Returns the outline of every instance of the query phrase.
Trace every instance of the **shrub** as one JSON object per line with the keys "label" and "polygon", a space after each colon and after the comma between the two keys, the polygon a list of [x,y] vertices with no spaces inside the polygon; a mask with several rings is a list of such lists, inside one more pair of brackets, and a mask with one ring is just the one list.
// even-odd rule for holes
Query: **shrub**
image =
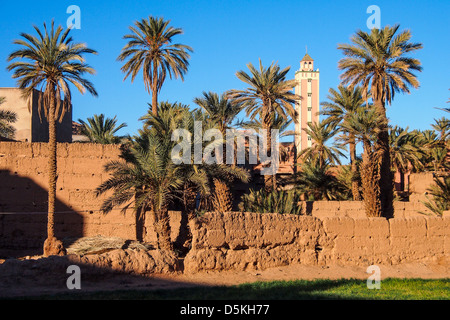
{"label": "shrub", "polygon": [[301,199],[301,194],[297,191],[293,190],[285,191],[286,190],[268,192],[264,189],[258,191],[250,190],[250,193],[243,196],[240,203],[239,208],[242,212],[269,213],[290,214],[301,215],[302,207],[300,203]]}

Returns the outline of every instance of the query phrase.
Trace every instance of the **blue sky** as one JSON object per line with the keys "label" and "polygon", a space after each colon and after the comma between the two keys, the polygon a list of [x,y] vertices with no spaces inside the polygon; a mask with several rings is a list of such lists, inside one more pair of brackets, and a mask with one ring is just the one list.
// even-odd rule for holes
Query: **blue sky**
{"label": "blue sky", "polygon": [[187,44],[194,49],[185,81],[178,80],[166,81],[159,99],[194,105],[191,100],[202,95],[202,91],[214,91],[220,93],[230,89],[242,89],[244,85],[234,74],[239,70],[247,70],[246,63],[257,64],[260,57],[266,66],[275,60],[282,67],[291,66],[289,77],[293,78],[308,45],[308,52],[315,60],[315,65],[321,71],[320,100],[325,101],[328,89],[338,85],[340,72],[336,67],[343,54],[336,49],[338,44],[347,42],[357,29],[367,30],[366,22],[370,15],[366,11],[371,4],[381,8],[381,26],[400,23],[402,29],[411,29],[413,36],[412,41],[423,43],[424,49],[412,55],[422,61],[424,70],[417,75],[422,87],[408,95],[398,94],[388,110],[388,116],[393,124],[414,129],[429,129],[433,119],[441,117],[445,114],[434,107],[450,107],[446,102],[450,96],[450,39],[450,1],[382,1],[378,0],[364,1],[271,1],[267,0],[251,1],[240,0],[216,1],[175,1],[171,0],[123,1],[110,0],[32,1],[25,0],[19,2],[3,1],[0,13],[0,87],[14,87],[15,83],[7,69],[6,57],[17,47],[11,42],[19,37],[20,32],[34,33],[33,25],[39,26],[54,19],[56,23],[65,26],[70,14],[66,13],[68,6],[77,5],[81,10],[81,30],[73,30],[72,35],[76,42],[84,42],[99,52],[99,56],[87,56],[87,62],[97,70],[97,74],[90,78],[99,93],[99,98],[74,93],[73,120],[84,119],[95,114],[103,113],[110,117],[117,115],[119,122],[126,122],[129,127],[119,132],[134,134],[142,125],[137,119],[146,113],[151,97],[146,91],[141,77],[133,83],[129,80],[123,81],[124,76],[120,70],[121,64],[116,59],[125,43],[122,38],[134,22],[150,15],[161,16],[171,21],[171,26],[183,28],[184,34],[175,38],[176,42]]}

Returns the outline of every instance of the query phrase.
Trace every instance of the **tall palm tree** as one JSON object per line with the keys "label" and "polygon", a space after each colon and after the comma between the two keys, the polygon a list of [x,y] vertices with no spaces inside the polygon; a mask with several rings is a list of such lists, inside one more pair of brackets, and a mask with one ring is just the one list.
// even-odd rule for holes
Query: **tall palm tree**
{"label": "tall palm tree", "polygon": [[132,83],[142,69],[144,83],[148,92],[152,94],[152,103],[153,113],[156,114],[158,109],[158,95],[167,76],[177,78],[184,80],[184,76],[187,71],[189,64],[188,60],[190,56],[189,52],[193,51],[191,47],[181,44],[171,44],[174,37],[183,33],[182,29],[169,26],[170,21],[166,21],[162,18],[156,18],[151,16],[147,19],[143,19],[135,22],[135,26],[128,27],[132,33],[124,36],[128,42],[122,50],[118,58],[119,61],[126,61],[121,70],[126,74],[124,80],[130,76]]}
{"label": "tall palm tree", "polygon": [[[422,48],[422,43],[410,43],[411,33],[408,29],[397,34],[399,24],[392,27],[388,26],[382,29],[372,29],[370,33],[359,30],[351,39],[352,44],[342,44],[337,47],[347,56],[339,61],[338,68],[344,71],[341,77],[344,83],[353,86],[360,84],[363,90],[363,95],[365,99],[371,94],[374,105],[381,117],[386,120],[386,102],[390,105],[396,92],[403,92],[410,93],[409,87],[418,88],[419,82],[413,71],[422,71],[421,61],[404,55]],[[388,135],[387,120],[379,134],[380,161],[381,161],[379,180],[380,188],[380,204],[386,216],[393,216],[393,176],[390,170],[389,133]]]}
{"label": "tall palm tree", "polygon": [[10,62],[16,59],[24,59],[11,63],[7,69],[14,72],[12,77],[17,80],[18,87],[22,89],[26,97],[30,97],[34,90],[41,90],[38,107],[40,113],[42,108],[49,124],[49,156],[48,160],[49,180],[48,203],[48,232],[47,239],[44,244],[44,255],[63,254],[66,253],[61,242],[56,239],[54,232],[55,198],[56,200],[57,161],[56,152],[57,148],[56,137],[56,120],[61,121],[65,113],[71,106],[71,93],[69,84],[73,85],[83,94],[87,91],[94,96],[98,95],[91,82],[82,77],[86,74],[94,74],[95,70],[85,63],[84,55],[98,53],[82,43],[74,43],[72,37],[69,36],[70,29],[65,30],[60,26],[55,28],[53,20],[49,31],[44,22],[44,30],[34,27],[38,35],[37,37],[26,33],[21,33],[22,39],[13,42],[22,47],[9,55],[8,60]]}
{"label": "tall palm tree", "polygon": [[[287,80],[286,77],[291,67],[281,69],[279,65],[273,63],[268,67],[263,67],[261,60],[259,60],[259,69],[255,68],[250,62],[247,66],[250,71],[250,74],[242,70],[237,72],[235,76],[250,87],[243,90],[231,90],[227,93],[227,97],[238,103],[242,103],[246,109],[247,115],[252,120],[259,116],[264,129],[266,130],[266,136],[267,150],[270,157],[272,152],[272,140],[271,133],[273,120],[272,116],[274,112],[285,118],[289,116],[297,122],[296,112],[294,105],[296,101],[300,100],[300,96],[296,95],[292,91],[297,83],[297,80]],[[277,188],[276,172],[269,176],[265,176],[265,186],[268,192]]]}
{"label": "tall palm tree", "polygon": [[[0,138],[2,137],[8,139],[13,139],[15,134],[15,129],[11,124],[16,122],[17,120],[17,115],[15,112],[8,110],[0,110]],[[0,106],[7,100],[3,97],[0,97]]]}
{"label": "tall palm tree", "polygon": [[[356,110],[364,104],[364,100],[362,96],[362,92],[361,88],[357,86],[352,88],[341,85],[339,85],[337,90],[330,88],[327,98],[329,101],[320,103],[323,107],[321,114],[327,116],[324,123],[329,123],[338,126],[343,122],[347,122],[350,114],[354,113]],[[342,126],[340,130],[344,132],[345,138],[349,145],[350,161],[352,172],[355,178],[357,176],[356,141],[354,133],[345,131]],[[353,200],[358,201],[360,200],[360,196],[359,187],[357,179],[353,179],[352,184],[352,190]]]}
{"label": "tall palm tree", "polygon": [[81,134],[85,135],[91,143],[108,144],[115,144],[120,143],[122,137],[114,135],[121,129],[128,126],[124,123],[117,126],[117,121],[116,116],[113,118],[105,118],[105,114],[100,114],[87,119],[87,123],[80,119],[78,120],[82,126],[81,129]]}
{"label": "tall palm tree", "polygon": [[319,167],[324,167],[326,162],[333,164],[341,164],[339,157],[346,157],[341,151],[342,147],[336,144],[328,145],[329,141],[335,136],[339,129],[332,124],[328,124],[323,121],[319,122],[320,123],[312,122],[308,123],[308,127],[303,129],[307,135],[311,137],[312,141],[312,146],[304,149],[299,153],[298,158],[305,160],[317,160]]}

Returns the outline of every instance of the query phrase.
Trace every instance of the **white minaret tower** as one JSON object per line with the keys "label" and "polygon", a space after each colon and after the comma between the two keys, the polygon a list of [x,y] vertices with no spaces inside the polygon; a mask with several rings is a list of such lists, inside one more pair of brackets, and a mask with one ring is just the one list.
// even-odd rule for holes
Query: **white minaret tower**
{"label": "white minaret tower", "polygon": [[294,92],[302,98],[296,105],[296,110],[298,114],[298,120],[295,126],[295,144],[297,153],[306,148],[311,147],[312,143],[311,138],[302,129],[307,128],[308,122],[319,122],[319,107],[320,103],[319,98],[319,82],[320,76],[319,69],[314,70],[314,60],[306,53],[302,60],[300,62],[300,69],[295,73],[295,78],[298,82]]}

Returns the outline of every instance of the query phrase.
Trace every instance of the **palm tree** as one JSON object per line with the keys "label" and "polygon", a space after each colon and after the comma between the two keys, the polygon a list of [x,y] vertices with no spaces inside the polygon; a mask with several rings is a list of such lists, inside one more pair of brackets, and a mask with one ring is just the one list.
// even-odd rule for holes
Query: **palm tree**
{"label": "palm tree", "polygon": [[425,170],[429,170],[437,172],[442,171],[450,170],[450,165],[448,159],[448,146],[449,142],[446,143],[439,138],[442,133],[438,134],[435,130],[428,130],[420,131],[416,130],[415,133],[417,137],[417,144],[423,151],[421,159],[422,166]]}
{"label": "palm tree", "polygon": [[235,118],[243,109],[242,103],[235,103],[228,99],[224,93],[220,97],[217,93],[211,92],[203,92],[203,97],[193,99],[195,103],[205,110],[213,121],[217,124],[218,128],[224,137],[226,136],[226,130],[231,128],[231,124]]}
{"label": "palm tree", "polygon": [[[232,129],[231,125],[236,117],[243,109],[242,103],[235,103],[228,99],[224,93],[220,97],[217,93],[211,92],[203,92],[203,97],[195,98],[194,102],[204,110],[217,127],[217,128],[221,133],[223,138],[227,137],[227,130]],[[223,160],[225,163],[227,154],[226,149],[226,141],[224,140],[223,143]]]}
{"label": "palm tree", "polygon": [[438,132],[439,136],[440,143],[445,146],[445,142],[450,138],[450,120],[444,117],[443,117],[439,119],[434,119],[435,123],[431,125],[434,130]]}
{"label": "palm tree", "polygon": [[432,200],[428,199],[428,202],[423,202],[426,207],[433,213],[438,216],[442,216],[444,211],[450,210],[450,176],[439,177],[435,176],[434,179],[434,185],[427,189],[427,190],[432,197]]}
{"label": "palm tree", "polygon": [[385,125],[383,118],[373,106],[367,107],[359,107],[354,113],[350,114],[346,122],[342,123],[342,127],[348,132],[352,132],[358,142],[362,142],[364,149],[360,166],[360,170],[362,193],[366,214],[369,217],[381,217],[383,213],[381,205],[379,201],[380,193],[379,177],[380,153],[378,145],[378,137],[380,129]]}
{"label": "palm tree", "polygon": [[[293,123],[293,119],[284,118],[278,114],[274,113],[271,118],[272,118],[272,129],[278,130],[280,138],[297,135],[294,130],[289,130],[289,126]],[[244,121],[242,120],[237,122],[236,125],[237,126],[244,129],[248,129],[255,130],[257,136],[259,137],[258,131],[264,127],[259,119],[255,119],[251,121]],[[288,162],[290,155],[291,157],[292,150],[288,147],[280,145],[280,161],[284,162]]]}
{"label": "palm tree", "polygon": [[[348,121],[349,115],[355,112],[357,108],[361,107],[364,103],[364,99],[362,97],[362,92],[361,88],[357,86],[352,88],[339,85],[337,90],[330,88],[327,98],[330,102],[322,102],[323,109],[320,113],[326,116],[325,123],[329,123],[338,126],[342,123]],[[360,200],[360,195],[358,182],[356,178],[357,174],[356,147],[356,142],[354,134],[351,132],[347,132],[341,128],[345,136],[345,141],[349,144],[350,161],[352,172],[355,178],[352,182],[352,190],[353,200],[358,201]]]}
{"label": "palm tree", "polygon": [[[172,158],[172,152],[178,141],[172,141],[172,132],[177,129],[185,129],[193,133],[197,113],[193,113],[188,107],[181,104],[160,103],[156,117],[152,112],[145,116],[145,128],[139,131],[139,135],[132,138],[131,142],[123,152],[124,161],[117,161],[109,163],[105,168],[107,172],[111,174],[111,178],[102,184],[97,190],[98,196],[112,190],[112,195],[106,199],[102,206],[102,210],[106,213],[110,212],[114,207],[123,206],[124,211],[133,207],[137,216],[144,220],[147,211],[154,216],[155,230],[158,236],[158,245],[161,250],[173,250],[173,245],[170,238],[169,208],[172,204],[180,202],[184,205],[184,216],[192,218],[197,196],[204,198],[212,198],[215,181],[228,182],[235,178],[244,182],[248,181],[249,175],[243,169],[217,164],[194,164],[193,155],[189,155],[191,161],[187,164],[175,164]],[[194,209],[191,207],[193,201]]]}
{"label": "palm tree", "polygon": [[82,126],[81,129],[81,134],[85,135],[91,143],[108,144],[115,144],[120,143],[123,137],[119,137],[115,135],[117,131],[128,126],[124,123],[117,126],[117,121],[116,116],[113,118],[105,118],[105,114],[100,114],[87,119],[87,123],[80,119],[78,120]]}
{"label": "palm tree", "polygon": [[408,131],[408,128],[405,129],[395,126],[390,128],[389,138],[390,142],[391,161],[392,169],[400,173],[401,182],[400,182],[402,191],[403,190],[404,184],[404,174],[409,171],[417,171],[421,170],[423,166],[421,160],[423,152],[419,147],[417,143],[417,135]]}
{"label": "palm tree", "polygon": [[379,201],[384,214],[388,216],[393,216],[393,176],[390,170],[389,134],[388,133],[386,111],[386,102],[390,105],[396,92],[403,92],[410,93],[409,87],[418,88],[419,83],[413,71],[422,71],[420,60],[405,56],[406,54],[422,48],[422,44],[408,42],[411,38],[411,32],[406,30],[398,34],[399,24],[392,27],[387,26],[383,29],[372,29],[370,33],[359,30],[351,39],[352,44],[342,44],[338,46],[346,57],[340,60],[338,65],[339,69],[344,71],[341,77],[344,83],[353,86],[360,84],[363,90],[363,97],[367,99],[371,95],[374,105],[385,124],[379,132],[380,161],[381,161],[379,180],[380,188],[380,197]]}
{"label": "palm tree", "polygon": [[[13,139],[15,134],[15,129],[11,124],[16,122],[17,120],[17,115],[15,112],[8,110],[0,110],[0,138]],[[0,97],[0,106],[4,103],[6,99],[4,97]]]}
{"label": "palm tree", "polygon": [[49,156],[48,160],[49,180],[48,203],[48,232],[47,239],[44,244],[44,255],[63,254],[65,251],[60,241],[56,239],[54,232],[54,223],[57,173],[57,161],[56,152],[57,148],[56,137],[56,120],[61,121],[65,113],[71,106],[71,93],[69,84],[74,85],[83,95],[86,90],[94,96],[98,95],[91,82],[82,77],[86,74],[94,74],[95,70],[85,63],[84,54],[96,54],[95,50],[89,49],[84,43],[74,43],[72,37],[69,36],[70,29],[65,30],[60,26],[55,28],[53,20],[49,31],[44,22],[44,32],[35,26],[38,37],[21,32],[22,39],[13,42],[22,47],[10,54],[8,58],[9,62],[16,59],[26,60],[13,62],[8,66],[8,71],[14,71],[12,78],[17,79],[18,88],[23,89],[25,97],[31,97],[33,90],[42,90],[38,106],[39,112],[43,109],[49,124]]}
{"label": "palm tree", "polygon": [[311,137],[312,142],[312,146],[304,149],[299,153],[298,158],[305,160],[317,160],[318,166],[321,167],[325,166],[325,162],[329,162],[331,164],[341,164],[339,157],[346,157],[341,151],[342,147],[335,144],[328,146],[329,141],[335,136],[339,129],[332,124],[328,124],[322,120],[320,123],[312,122],[308,123],[308,127],[303,129],[308,136]]}
{"label": "palm tree", "polygon": [[330,171],[330,165],[328,161],[321,163],[316,159],[309,159],[301,163],[299,170],[296,174],[295,180],[296,184],[296,189],[304,194],[306,199],[310,201],[323,200],[338,200],[341,193],[345,192],[345,187],[339,181]]}
{"label": "palm tree", "polygon": [[[276,64],[272,63],[269,67],[263,67],[261,60],[259,60],[259,71],[250,62],[247,66],[250,71],[250,75],[244,71],[240,71],[236,73],[237,78],[250,86],[244,90],[231,90],[227,93],[227,97],[238,103],[242,103],[246,110],[247,115],[252,120],[259,117],[263,127],[266,131],[266,136],[267,150],[270,157],[272,151],[272,138],[271,133],[273,120],[272,116],[274,112],[286,119],[288,115],[297,122],[296,112],[294,106],[295,102],[301,98],[292,92],[297,82],[296,80],[286,80],[286,76],[290,69],[290,67],[282,69]],[[276,172],[269,176],[265,176],[265,186],[268,191],[275,190],[277,186],[276,179]]]}
{"label": "palm tree", "polygon": [[176,166],[171,160],[170,153],[174,145],[169,139],[163,139],[159,136],[154,134],[144,134],[139,141],[134,141],[129,151],[133,161],[115,161],[108,163],[104,170],[112,175],[109,179],[96,189],[99,196],[113,189],[113,194],[105,200],[101,208],[104,213],[108,213],[116,206],[124,205],[123,210],[124,212],[133,206],[137,215],[150,211],[154,218],[154,225],[158,238],[159,249],[174,251],[170,237],[169,210],[169,203],[174,200],[176,190],[180,188],[188,177],[180,166]]}
{"label": "palm tree", "polygon": [[124,36],[128,42],[122,50],[118,58],[119,61],[127,61],[121,69],[126,75],[124,80],[130,76],[132,83],[142,69],[144,83],[148,92],[152,94],[152,103],[153,113],[156,114],[158,109],[158,95],[167,76],[171,77],[180,78],[184,81],[184,76],[187,71],[189,64],[188,60],[190,57],[189,52],[193,51],[191,47],[181,44],[172,44],[173,38],[174,37],[183,33],[182,29],[169,26],[170,21],[166,21],[162,18],[156,18],[151,16],[147,19],[143,19],[135,22],[135,26],[128,27],[132,33]]}

